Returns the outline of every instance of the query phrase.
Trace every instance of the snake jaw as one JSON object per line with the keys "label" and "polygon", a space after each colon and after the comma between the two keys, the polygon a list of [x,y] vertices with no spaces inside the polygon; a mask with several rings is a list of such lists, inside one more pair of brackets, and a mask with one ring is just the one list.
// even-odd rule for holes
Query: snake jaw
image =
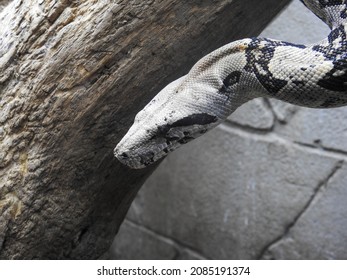
{"label": "snake jaw", "polygon": [[213,127],[217,125],[219,120],[217,117],[203,113],[198,114],[192,114],[170,123],[163,123],[150,128],[150,129],[140,122],[135,122],[129,131],[118,144],[114,151],[114,154],[120,162],[133,169],[141,169],[157,161],[178,148],[182,145],[187,143],[203,134]]}
{"label": "snake jaw", "polygon": [[[152,164],[178,148],[182,145],[187,143],[203,134],[209,130],[209,126],[198,125],[194,125],[189,127],[176,127],[170,128],[164,135],[161,127],[158,128],[156,134],[150,136],[150,133],[144,139],[144,131],[138,131],[136,135],[130,134],[131,138],[127,133],[116,147],[114,151],[114,155],[121,163],[133,169],[140,169]],[[136,142],[130,140],[132,139],[137,139]],[[139,134],[143,134],[140,137]]]}
{"label": "snake jaw", "polygon": [[161,138],[152,139],[148,139],[138,138],[143,140],[135,142],[128,141],[127,134],[125,136],[115,149],[114,154],[120,162],[129,167],[133,169],[140,169],[145,167],[155,162],[166,155],[165,151],[168,149],[165,139]]}

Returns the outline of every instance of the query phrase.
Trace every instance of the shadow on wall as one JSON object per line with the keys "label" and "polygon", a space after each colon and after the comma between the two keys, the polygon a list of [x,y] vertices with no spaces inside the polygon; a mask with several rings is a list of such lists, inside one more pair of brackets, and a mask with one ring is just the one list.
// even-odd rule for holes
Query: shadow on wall
{"label": "shadow on wall", "polygon": [[[205,136],[188,144],[168,157],[145,184],[135,200],[111,248],[111,255],[117,259],[347,259],[347,219],[346,214],[347,189],[345,185],[347,178],[347,167],[345,163],[347,156],[347,108],[324,110],[300,108],[273,100],[257,99],[238,109],[228,121]],[[327,27],[296,0],[263,32],[262,36],[302,43],[311,43],[324,38],[328,32]]]}

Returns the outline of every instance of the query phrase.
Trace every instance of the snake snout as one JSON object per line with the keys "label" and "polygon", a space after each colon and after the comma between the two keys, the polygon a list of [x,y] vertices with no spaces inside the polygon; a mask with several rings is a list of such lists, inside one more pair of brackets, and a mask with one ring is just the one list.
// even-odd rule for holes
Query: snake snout
{"label": "snake snout", "polygon": [[163,139],[161,139],[143,129],[138,129],[133,129],[134,134],[125,135],[123,139],[119,143],[114,150],[114,154],[117,159],[122,163],[127,166],[133,169],[138,169],[143,168],[155,162],[160,158],[164,156],[163,151],[167,145],[161,142],[166,141]]}
{"label": "snake snout", "polygon": [[119,145],[117,145],[117,146],[114,150],[114,154],[117,159],[121,162],[126,165],[128,165],[127,163],[129,159],[129,152],[127,151],[121,150],[123,149],[119,147]]}
{"label": "snake snout", "polygon": [[146,166],[141,166],[140,161],[140,159],[136,156],[135,156],[133,152],[129,151],[117,146],[114,151],[114,154],[117,159],[123,164],[133,169],[137,169],[145,167]]}

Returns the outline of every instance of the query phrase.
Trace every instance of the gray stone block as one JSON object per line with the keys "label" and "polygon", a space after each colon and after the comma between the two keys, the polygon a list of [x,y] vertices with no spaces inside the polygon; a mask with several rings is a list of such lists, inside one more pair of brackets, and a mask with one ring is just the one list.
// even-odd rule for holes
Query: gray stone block
{"label": "gray stone block", "polygon": [[305,210],[294,225],[288,230],[288,233],[274,243],[264,255],[265,259],[347,259],[347,219],[346,212],[347,190],[346,186],[347,176],[347,168],[345,164],[342,169],[336,171],[322,186],[317,192],[314,198],[310,204]]}
{"label": "gray stone block", "polygon": [[[212,132],[175,152],[168,157],[148,181],[139,193],[128,215],[130,219],[168,237],[178,240],[210,259],[251,259],[258,258],[266,247],[279,237],[293,221],[315,193],[317,186],[328,177],[331,171],[337,165],[337,160],[287,145],[270,136],[259,136],[235,130],[217,128]],[[311,242],[316,242],[313,235]]]}
{"label": "gray stone block", "polygon": [[276,118],[280,123],[285,124],[289,122],[291,118],[300,108],[300,107],[278,100],[274,99],[270,98],[272,99],[268,99],[271,106],[273,112],[276,117]]}
{"label": "gray stone block", "polygon": [[262,130],[269,130],[273,127],[274,123],[274,116],[272,112],[265,103],[263,99],[259,98],[250,101],[237,109],[228,119],[230,121],[246,127],[249,127]]}
{"label": "gray stone block", "polygon": [[315,16],[312,12],[305,8],[303,4],[298,0],[294,0],[284,11],[265,28],[261,35],[263,37],[267,37],[276,39],[283,40],[295,43],[306,44],[314,43],[319,41],[326,37],[329,33],[329,29],[328,26]]}
{"label": "gray stone block", "polygon": [[276,132],[282,136],[295,142],[322,147],[339,151],[347,151],[347,108],[326,109],[309,109],[307,108],[299,110],[292,118],[288,125],[283,127],[276,127]]}
{"label": "gray stone block", "polygon": [[192,259],[190,260],[199,259],[203,259],[200,255],[192,251],[177,244],[173,241],[157,234],[143,227],[134,224],[127,220],[122,225],[109,251],[110,259],[142,260],[151,259]]}
{"label": "gray stone block", "polygon": [[177,251],[172,245],[162,241],[158,239],[155,235],[136,226],[135,226],[127,221],[124,221],[111,247],[110,252],[112,259],[138,260],[151,259],[155,256],[156,259],[173,259],[177,253]]}

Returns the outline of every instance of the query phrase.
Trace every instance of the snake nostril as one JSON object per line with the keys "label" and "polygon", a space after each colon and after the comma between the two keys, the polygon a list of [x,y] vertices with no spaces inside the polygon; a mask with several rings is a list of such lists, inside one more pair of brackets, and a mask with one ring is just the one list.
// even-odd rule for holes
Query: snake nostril
{"label": "snake nostril", "polygon": [[120,155],[123,159],[125,159],[129,158],[128,154],[124,152]]}

